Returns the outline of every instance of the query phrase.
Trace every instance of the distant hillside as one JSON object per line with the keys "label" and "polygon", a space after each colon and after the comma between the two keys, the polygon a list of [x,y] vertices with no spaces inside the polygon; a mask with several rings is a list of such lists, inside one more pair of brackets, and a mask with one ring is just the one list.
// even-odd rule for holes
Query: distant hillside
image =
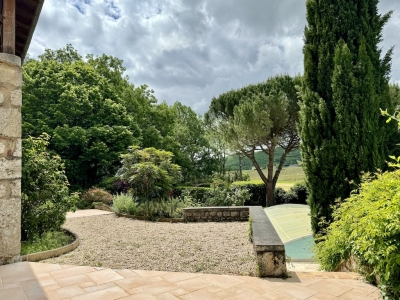
{"label": "distant hillside", "polygon": [[[300,149],[293,151],[287,155],[284,166],[294,165],[301,161]],[[239,159],[236,154],[228,156],[226,164],[226,168],[232,171],[239,170]],[[260,151],[255,154],[255,157],[257,161],[262,168],[266,168],[268,161],[268,157],[265,153]],[[251,170],[253,166],[252,162],[246,157],[242,157],[242,170]],[[283,149],[277,147],[275,154],[274,161],[274,165],[278,165],[280,158],[283,153]]]}

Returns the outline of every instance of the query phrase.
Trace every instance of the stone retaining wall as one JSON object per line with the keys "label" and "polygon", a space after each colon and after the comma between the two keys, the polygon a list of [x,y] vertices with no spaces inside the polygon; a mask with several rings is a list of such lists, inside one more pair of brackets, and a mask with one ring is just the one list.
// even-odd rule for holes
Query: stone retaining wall
{"label": "stone retaining wall", "polygon": [[228,207],[202,207],[188,208],[184,208],[183,213],[183,217],[184,221],[189,222],[215,222],[244,221],[248,221],[249,215],[249,208],[245,206],[232,206]]}

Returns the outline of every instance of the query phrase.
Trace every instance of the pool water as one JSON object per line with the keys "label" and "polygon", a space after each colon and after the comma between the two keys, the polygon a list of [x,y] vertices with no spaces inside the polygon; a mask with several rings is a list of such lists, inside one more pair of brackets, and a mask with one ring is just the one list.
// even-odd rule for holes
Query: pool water
{"label": "pool water", "polygon": [[314,254],[312,250],[314,244],[314,240],[312,236],[310,235],[287,243],[285,244],[285,248],[286,256],[288,256],[293,260],[310,260],[313,258]]}

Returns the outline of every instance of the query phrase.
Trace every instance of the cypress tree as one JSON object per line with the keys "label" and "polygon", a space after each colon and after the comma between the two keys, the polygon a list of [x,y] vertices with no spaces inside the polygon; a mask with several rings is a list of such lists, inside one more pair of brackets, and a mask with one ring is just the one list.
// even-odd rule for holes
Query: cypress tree
{"label": "cypress tree", "polygon": [[311,210],[312,226],[314,233],[323,233],[324,226],[331,222],[332,207],[336,199],[346,199],[354,187],[351,182],[359,183],[362,171],[376,171],[376,168],[384,168],[387,153],[386,144],[392,128],[385,124],[384,118],[380,117],[380,108],[392,110],[389,94],[388,83],[392,50],[382,57],[378,45],[382,38],[382,30],[392,12],[379,16],[377,6],[379,0],[307,0],[307,25],[305,29],[304,62],[304,80],[299,90],[302,100],[299,119],[299,131],[302,142],[301,149],[303,162],[310,194],[309,199]]}

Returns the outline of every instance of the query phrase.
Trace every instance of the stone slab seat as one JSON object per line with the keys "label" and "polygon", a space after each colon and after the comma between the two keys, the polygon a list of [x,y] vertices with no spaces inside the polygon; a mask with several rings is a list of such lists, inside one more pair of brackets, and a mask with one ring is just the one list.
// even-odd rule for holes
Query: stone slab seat
{"label": "stone slab seat", "polygon": [[258,266],[257,267],[260,277],[287,277],[286,258],[284,245],[268,217],[261,206],[249,207],[249,214],[252,221],[252,233],[253,245],[256,256]]}
{"label": "stone slab seat", "polygon": [[284,245],[276,231],[265,212],[261,206],[231,206],[229,207],[203,207],[185,208],[183,211],[183,219],[187,222],[211,222],[248,221],[250,216],[252,223],[252,234],[253,246],[257,262],[257,270],[260,277],[287,277],[286,258]]}

